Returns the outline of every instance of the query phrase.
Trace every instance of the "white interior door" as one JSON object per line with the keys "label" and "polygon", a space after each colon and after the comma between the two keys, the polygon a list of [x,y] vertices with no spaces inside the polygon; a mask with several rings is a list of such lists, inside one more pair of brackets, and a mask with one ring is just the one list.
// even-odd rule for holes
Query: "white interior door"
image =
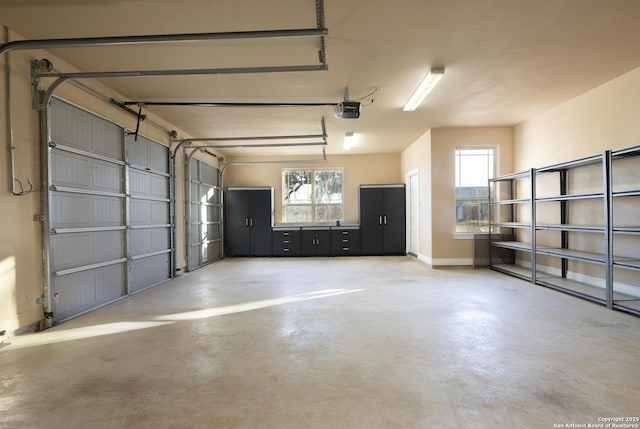
{"label": "white interior door", "polygon": [[407,253],[418,257],[419,247],[419,203],[418,180],[418,170],[413,170],[407,174],[406,180],[407,184],[407,211],[409,219],[407,223],[408,227],[407,234]]}

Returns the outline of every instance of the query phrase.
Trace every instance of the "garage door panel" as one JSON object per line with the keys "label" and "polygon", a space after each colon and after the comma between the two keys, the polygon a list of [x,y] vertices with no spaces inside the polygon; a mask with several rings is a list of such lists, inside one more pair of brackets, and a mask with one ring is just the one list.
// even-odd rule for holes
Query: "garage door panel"
{"label": "garage door panel", "polygon": [[189,270],[193,270],[201,265],[201,257],[199,253],[200,251],[200,247],[196,245],[191,245],[187,263],[188,263]]}
{"label": "garage door panel", "polygon": [[196,159],[195,161],[193,158],[190,160],[189,167],[189,171],[190,177],[192,181],[199,181],[199,164]]}
{"label": "garage door panel", "polygon": [[149,174],[139,170],[131,169],[129,172],[129,189],[132,194],[149,195],[151,186]]}
{"label": "garage door panel", "polygon": [[203,262],[215,261],[221,258],[220,251],[220,246],[216,243],[209,243],[203,247],[202,254]]}
{"label": "garage door panel", "polygon": [[124,246],[123,247],[125,231],[102,231],[96,232],[57,234],[51,237],[52,266],[53,272],[81,267],[97,263],[106,262],[120,259],[126,257]]}
{"label": "garage door panel", "polygon": [[146,196],[156,198],[167,198],[167,191],[169,187],[169,178],[167,177],[132,169],[130,172],[130,192],[138,196]]}
{"label": "garage door panel", "polygon": [[52,168],[52,184],[56,186],[62,186],[80,189],[92,189],[107,192],[119,193],[122,192],[122,183],[123,167],[119,165],[67,152],[57,151],[53,151],[51,156]]}
{"label": "garage door panel", "polygon": [[191,208],[190,213],[190,223],[199,223],[201,218],[200,207],[199,205],[191,204],[190,207]]}
{"label": "garage door panel", "polygon": [[149,165],[153,170],[168,173],[168,148],[162,145],[155,142],[149,141]]}
{"label": "garage door panel", "polygon": [[121,263],[57,277],[54,281],[54,286],[57,296],[56,302],[55,321],[59,322],[96,307],[112,301],[125,295],[125,264]]}
{"label": "garage door panel", "polygon": [[122,139],[123,129],[115,124],[94,117],[92,132],[93,137],[92,146],[92,152],[98,154],[106,156],[115,159],[123,159],[124,149],[122,145]]}
{"label": "garage door panel", "polygon": [[123,159],[122,137],[123,129],[118,126],[94,115],[88,113],[78,108],[54,99],[51,110],[51,140],[55,143],[59,143],[115,159]]}
{"label": "garage door panel", "polygon": [[201,163],[200,181],[203,183],[209,185],[218,185],[218,171],[214,167],[207,164]]}
{"label": "garage door panel", "polygon": [[138,291],[150,286],[160,283],[170,278],[170,255],[166,252],[165,254],[157,255],[131,261],[130,278],[130,286],[132,292]]}
{"label": "garage door panel", "polygon": [[130,234],[131,240],[131,255],[140,255],[168,249],[170,245],[170,232],[169,228],[159,228],[155,229],[150,229],[132,230]]}
{"label": "garage door panel", "polygon": [[190,201],[193,203],[197,203],[200,201],[199,190],[199,185],[196,183],[191,183],[190,186]]}
{"label": "garage door panel", "polygon": [[115,197],[96,196],[88,195],[57,192],[53,196],[51,204],[52,214],[51,227],[56,228],[89,227],[105,227],[118,226],[122,225],[123,214],[124,210],[124,199]]}
{"label": "garage door panel", "polygon": [[206,229],[207,233],[206,234],[206,240],[215,240],[220,238],[220,229],[218,225],[216,224],[208,224],[207,226],[206,224]]}
{"label": "garage door panel", "polygon": [[218,222],[221,220],[220,217],[220,208],[217,206],[206,206],[205,211],[206,209],[207,216],[207,220],[208,218],[210,222]]}
{"label": "garage door panel", "polygon": [[203,264],[211,260],[210,249],[210,245],[206,243],[202,245],[200,250],[201,254],[201,263]]}
{"label": "garage door panel", "polygon": [[207,203],[209,200],[213,195],[213,193],[212,186],[204,183],[200,183],[199,185],[198,198],[198,202],[201,203]]}
{"label": "garage door panel", "polygon": [[169,188],[169,178],[164,176],[151,175],[150,180],[150,186],[149,195],[159,198],[167,198],[167,191]]}
{"label": "garage door panel", "polygon": [[138,135],[136,142],[135,136],[127,135],[126,139],[128,159],[131,163],[146,167],[150,167],[149,163],[148,148],[148,140],[142,136]]}
{"label": "garage door panel", "polygon": [[62,143],[66,145],[86,150],[91,150],[93,137],[92,122],[90,118],[83,112],[78,109],[67,104],[54,100],[50,109],[51,119],[51,140],[57,143]]}
{"label": "garage door panel", "polygon": [[159,172],[168,173],[169,157],[169,151],[168,147],[153,141],[143,136],[139,135],[136,142],[134,136],[129,135],[127,138],[127,151],[130,162],[153,170]]}
{"label": "garage door panel", "polygon": [[130,203],[130,217],[132,225],[152,225],[169,224],[169,203],[157,201],[132,199]]}
{"label": "garage door panel", "polygon": [[193,244],[198,243],[202,240],[201,232],[201,228],[199,224],[195,224],[190,226],[191,239],[191,243]]}

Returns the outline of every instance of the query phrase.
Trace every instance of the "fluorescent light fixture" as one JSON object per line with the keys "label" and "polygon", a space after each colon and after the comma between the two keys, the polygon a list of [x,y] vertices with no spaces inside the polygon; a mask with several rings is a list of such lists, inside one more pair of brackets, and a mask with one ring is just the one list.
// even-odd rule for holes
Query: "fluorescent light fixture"
{"label": "fluorescent light fixture", "polygon": [[347,133],[345,133],[344,139],[344,143],[343,148],[346,150],[350,150],[354,145],[356,138],[356,137],[355,133],[351,132]]}
{"label": "fluorescent light fixture", "polygon": [[423,101],[427,95],[437,84],[444,75],[444,68],[431,68],[409,99],[403,108],[403,111],[414,111]]}

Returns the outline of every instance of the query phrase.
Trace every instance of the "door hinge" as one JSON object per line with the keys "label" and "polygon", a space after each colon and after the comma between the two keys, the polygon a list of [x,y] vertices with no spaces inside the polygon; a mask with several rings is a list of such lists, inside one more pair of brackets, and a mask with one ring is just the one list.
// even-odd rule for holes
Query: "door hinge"
{"label": "door hinge", "polygon": [[45,300],[44,296],[43,296],[36,298],[35,303],[38,305],[43,305],[45,304]]}
{"label": "door hinge", "polygon": [[36,222],[43,222],[45,220],[45,216],[41,214],[34,214],[33,217],[33,221]]}

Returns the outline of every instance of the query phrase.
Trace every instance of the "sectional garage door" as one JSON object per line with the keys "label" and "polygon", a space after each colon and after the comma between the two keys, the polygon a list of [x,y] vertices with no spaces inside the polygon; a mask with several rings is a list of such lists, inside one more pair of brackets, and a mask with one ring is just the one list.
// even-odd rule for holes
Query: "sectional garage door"
{"label": "sectional garage door", "polygon": [[50,108],[50,140],[49,165],[50,285],[53,298],[53,322],[57,323],[171,278],[172,254],[170,208],[169,158],[167,147],[138,135],[137,141],[120,126],[54,98]]}
{"label": "sectional garage door", "polygon": [[188,178],[187,182],[189,187],[188,192],[189,197],[188,208],[188,247],[187,270],[190,271],[212,262],[219,260],[222,256],[222,200],[222,193],[219,183],[219,170],[211,165],[191,157],[189,163]]}

